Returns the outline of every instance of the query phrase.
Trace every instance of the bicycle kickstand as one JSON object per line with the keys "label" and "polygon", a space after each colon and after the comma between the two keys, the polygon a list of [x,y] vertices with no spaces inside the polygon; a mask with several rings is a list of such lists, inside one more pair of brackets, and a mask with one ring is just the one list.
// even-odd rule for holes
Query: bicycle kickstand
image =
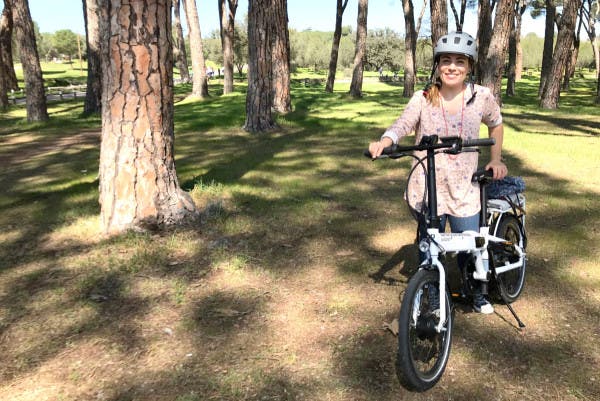
{"label": "bicycle kickstand", "polygon": [[507,303],[506,304],[506,305],[513,316],[516,320],[520,329],[527,327],[525,325],[520,319],[512,307],[511,304]]}

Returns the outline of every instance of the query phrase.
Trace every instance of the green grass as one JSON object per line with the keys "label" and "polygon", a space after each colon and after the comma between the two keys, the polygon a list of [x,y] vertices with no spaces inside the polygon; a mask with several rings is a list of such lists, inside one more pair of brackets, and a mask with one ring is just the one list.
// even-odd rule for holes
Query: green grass
{"label": "green grass", "polygon": [[203,213],[200,224],[161,233],[130,233],[110,239],[99,237],[98,172],[100,118],[81,118],[82,101],[52,103],[48,124],[26,124],[23,108],[12,107],[0,116],[0,161],[2,165],[0,205],[0,392],[8,399],[36,391],[67,400],[98,398],[160,400],[293,400],[419,400],[423,399],[598,400],[600,285],[598,264],[600,167],[596,153],[600,146],[600,111],[593,104],[593,81],[577,77],[570,93],[563,94],[558,112],[538,109],[535,80],[527,78],[518,83],[516,98],[504,98],[505,155],[511,174],[524,176],[527,186],[529,260],[526,290],[515,307],[529,328],[518,334],[508,313],[498,305],[498,315],[484,318],[458,309],[452,354],[446,375],[435,389],[422,396],[404,392],[394,377],[395,339],[380,328],[397,314],[398,301],[414,263],[414,224],[401,200],[408,161],[369,162],[361,151],[397,117],[408,100],[401,97],[402,87],[366,80],[362,100],[347,97],[348,83],[339,83],[332,94],[324,93],[324,84],[293,83],[293,112],[276,118],[281,130],[260,136],[244,132],[245,84],[237,81],[235,93],[221,98],[218,84],[211,85],[211,98],[201,101],[185,100],[190,85],[176,87],[175,120],[176,166],[181,186],[190,192]]}

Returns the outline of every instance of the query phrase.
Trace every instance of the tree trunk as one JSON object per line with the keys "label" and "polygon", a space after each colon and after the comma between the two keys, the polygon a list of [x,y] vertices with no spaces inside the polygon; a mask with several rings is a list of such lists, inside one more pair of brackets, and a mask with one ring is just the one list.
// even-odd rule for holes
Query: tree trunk
{"label": "tree trunk", "polygon": [[455,19],[456,30],[457,32],[461,32],[463,31],[464,23],[464,17],[466,9],[467,4],[467,0],[460,0],[461,5],[460,12],[460,16],[458,13],[454,4],[454,0],[450,0],[450,3],[451,9]]}
{"label": "tree trunk", "polygon": [[556,8],[554,0],[545,0],[546,8],[544,44],[540,82],[538,93],[538,97],[541,98],[542,94],[545,90],[546,83],[548,80],[552,80],[552,76],[550,75],[550,71],[552,64],[554,45],[554,27],[556,15]]}
{"label": "tree trunk", "polygon": [[184,83],[190,83],[191,81],[188,67],[187,56],[187,52],[181,22],[181,13],[180,8],[181,0],[174,0],[173,3],[174,23],[176,32],[175,33],[175,40],[174,53],[175,62],[180,74],[181,82]]}
{"label": "tree trunk", "polygon": [[517,37],[519,33],[516,29],[516,22],[514,17],[509,20],[510,26],[509,36],[508,57],[508,68],[507,79],[506,96],[515,96],[516,73],[517,51]]}
{"label": "tree trunk", "polygon": [[86,95],[84,105],[84,114],[101,113],[102,97],[101,47],[100,22],[100,18],[107,18],[106,14],[102,14],[103,10],[98,5],[98,0],[83,0],[83,6],[86,35],[87,57],[87,84]]}
{"label": "tree trunk", "polygon": [[7,90],[8,92],[7,86],[7,82],[5,69],[3,64],[1,62],[0,65],[0,109],[1,111],[5,111],[8,107],[8,101]]}
{"label": "tree trunk", "polygon": [[[555,47],[554,51],[554,55],[548,77],[552,77],[556,78],[561,77],[567,63],[573,43],[577,13],[581,4],[581,0],[572,0],[565,3],[561,19]],[[552,79],[548,78],[546,83],[540,101],[540,107],[547,109],[555,109],[558,107],[560,92],[560,79]]]}
{"label": "tree trunk", "polygon": [[483,73],[484,63],[486,59],[491,40],[492,32],[492,13],[492,7],[489,0],[479,0],[478,25],[477,40],[478,38],[478,59],[479,61],[476,66],[476,79],[481,85]]}
{"label": "tree trunk", "polygon": [[196,0],[182,0],[186,11],[186,16],[189,33],[189,37],[192,65],[193,79],[192,97],[205,98],[209,96],[208,89],[208,83],[207,79],[205,61],[203,53],[203,46],[197,9],[196,4]]}
{"label": "tree trunk", "polygon": [[592,12],[592,8],[596,6],[596,2],[592,0],[584,0],[582,7],[585,11],[586,19],[584,26],[590,40],[592,47],[594,58],[595,67],[597,80],[598,80],[596,90],[597,94],[596,99],[596,103],[600,103],[600,52],[599,52],[597,40],[595,32],[595,12]]}
{"label": "tree trunk", "polygon": [[272,84],[273,108],[276,112],[284,114],[292,111],[290,88],[290,44],[288,26],[287,0],[274,0],[272,12],[273,33],[272,62],[272,70],[273,76]]}
{"label": "tree trunk", "polygon": [[184,222],[198,215],[195,206],[190,196],[179,188],[174,161],[173,84],[172,72],[173,62],[171,24],[171,0],[152,0],[140,1],[112,0],[108,8],[110,19],[104,31],[106,58],[104,64],[103,97],[104,101],[100,163],[100,196],[102,229],[107,234],[116,234],[129,229],[140,230],[155,229]]}
{"label": "tree trunk", "polygon": [[16,32],[16,37],[20,47],[20,56],[23,70],[25,85],[27,117],[28,122],[40,121],[44,121],[48,120],[47,108],[42,73],[36,43],[34,28],[27,0],[12,0],[12,5],[13,19]]}
{"label": "tree trunk", "polygon": [[490,88],[498,104],[502,105],[501,94],[501,86],[507,52],[510,29],[510,22],[514,15],[513,0],[499,0],[496,6],[493,32],[486,57],[480,61],[482,75],[481,80],[482,85]]}
{"label": "tree trunk", "polygon": [[570,57],[567,57],[562,84],[562,91],[570,91],[570,79],[574,76],[580,45],[580,41],[579,37],[574,35],[573,42],[571,49]]}
{"label": "tree trunk", "polygon": [[517,33],[516,36],[516,50],[515,73],[515,81],[520,81],[522,77],[523,63],[523,55],[521,43],[522,21],[522,17],[527,7],[527,2],[523,0],[518,1],[519,7],[515,16],[515,28]]}
{"label": "tree trunk", "polygon": [[15,73],[13,60],[12,49],[13,21],[11,0],[4,0],[4,8],[0,20],[0,62],[3,66],[0,70],[4,72],[2,76],[4,77],[6,90],[19,90],[18,81]]}
{"label": "tree trunk", "polygon": [[411,0],[403,0],[403,6],[405,26],[405,56],[404,79],[403,97],[410,97],[414,94],[414,90],[416,82],[416,47],[417,35],[415,27],[414,12],[414,6]]}
{"label": "tree trunk", "polygon": [[272,58],[271,54],[272,36],[271,12],[274,0],[254,0],[249,2],[248,19],[248,87],[246,99],[246,118],[244,129],[249,132],[255,133],[266,132],[276,127],[272,117],[271,109],[272,103]]}
{"label": "tree trunk", "polygon": [[359,0],[358,3],[357,29],[354,62],[354,69],[349,93],[354,97],[357,98],[362,96],[362,89],[364,65],[366,54],[367,24],[368,4],[368,0]]}
{"label": "tree trunk", "polygon": [[333,39],[331,54],[330,59],[328,76],[325,91],[332,94],[334,85],[336,72],[337,68],[337,64],[339,52],[339,47],[341,39],[342,27],[343,14],[347,5],[348,0],[337,0],[336,17],[336,21]]}
{"label": "tree trunk", "polygon": [[434,47],[437,42],[440,38],[448,33],[448,18],[447,5],[446,0],[431,0],[430,6],[431,20],[431,27],[432,43]]}
{"label": "tree trunk", "polygon": [[238,0],[219,0],[220,32],[223,55],[224,73],[224,79],[223,94],[228,94],[233,92],[234,84],[234,52],[233,48],[234,44],[235,28],[235,16],[238,4]]}

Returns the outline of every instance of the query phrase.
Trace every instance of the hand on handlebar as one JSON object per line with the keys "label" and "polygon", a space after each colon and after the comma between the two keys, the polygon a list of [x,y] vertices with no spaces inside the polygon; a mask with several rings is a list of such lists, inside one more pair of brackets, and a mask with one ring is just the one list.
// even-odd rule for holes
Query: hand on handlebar
{"label": "hand on handlebar", "polygon": [[502,179],[507,175],[508,171],[507,167],[503,162],[499,161],[490,161],[485,167],[486,170],[490,168],[493,172],[493,178],[494,180],[498,180]]}
{"label": "hand on handlebar", "polygon": [[371,155],[372,159],[375,159],[380,156],[383,152],[384,148],[391,146],[393,144],[391,139],[386,137],[385,137],[380,140],[381,141],[372,142],[369,144],[369,148],[368,149]]}

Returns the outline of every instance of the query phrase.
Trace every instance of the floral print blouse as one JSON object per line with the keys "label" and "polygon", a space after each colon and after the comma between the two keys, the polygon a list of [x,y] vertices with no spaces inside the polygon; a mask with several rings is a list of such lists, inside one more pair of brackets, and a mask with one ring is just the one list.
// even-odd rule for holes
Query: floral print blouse
{"label": "floral print blouse", "polygon": [[[500,109],[488,87],[474,85],[475,98],[470,104],[466,103],[472,96],[472,88],[468,84],[464,94],[462,110],[454,114],[450,114],[441,107],[431,105],[424,96],[423,91],[416,92],[410,100],[401,116],[386,130],[383,136],[388,136],[397,144],[397,139],[408,135],[414,131],[416,136],[417,145],[423,136],[435,135],[439,137],[460,136],[464,139],[478,139],[481,123],[491,128],[499,125],[503,122]],[[446,214],[459,217],[473,216],[479,212],[480,204],[478,184],[471,182],[472,174],[476,171],[478,162],[478,152],[467,152],[456,155],[442,154],[436,155],[436,170],[438,215]],[[416,167],[408,186],[406,197],[412,207],[419,211],[426,202],[425,181],[425,170],[421,167]],[[425,151],[415,152],[418,158],[425,157]]]}

